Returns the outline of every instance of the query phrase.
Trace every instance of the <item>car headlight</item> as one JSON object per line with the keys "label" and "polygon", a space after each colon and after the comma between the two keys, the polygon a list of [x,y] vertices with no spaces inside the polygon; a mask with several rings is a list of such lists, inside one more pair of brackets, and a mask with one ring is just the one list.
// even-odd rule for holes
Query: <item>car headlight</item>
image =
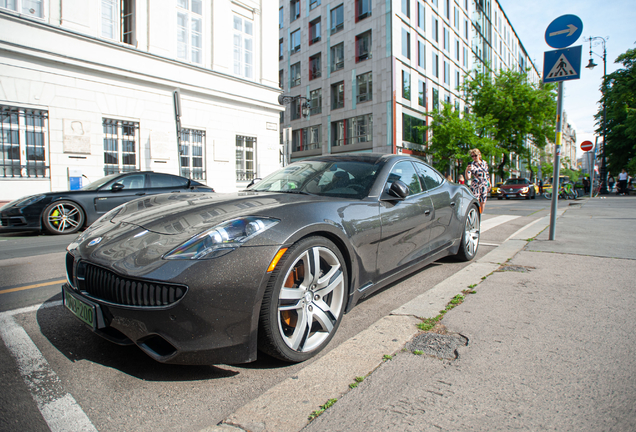
{"label": "car headlight", "polygon": [[521,189],[521,193],[527,193],[529,189],[528,187],[525,187]]}
{"label": "car headlight", "polygon": [[29,196],[16,200],[9,204],[13,205],[11,206],[20,207],[25,207],[35,203],[45,198],[47,196],[45,195],[32,195],[34,196]]}
{"label": "car headlight", "polygon": [[169,252],[163,257],[166,259],[209,259],[218,257],[226,254],[241,246],[244,243],[275,225],[280,221],[277,219],[258,217],[243,217],[224,222],[197,235],[181,245]]}

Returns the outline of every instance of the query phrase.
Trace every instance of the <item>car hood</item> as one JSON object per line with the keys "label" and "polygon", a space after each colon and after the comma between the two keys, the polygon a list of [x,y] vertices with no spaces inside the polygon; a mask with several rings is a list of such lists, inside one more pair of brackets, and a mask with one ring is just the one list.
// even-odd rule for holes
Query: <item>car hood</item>
{"label": "car hood", "polygon": [[133,225],[158,234],[169,235],[186,235],[193,236],[222,222],[238,217],[248,215],[264,215],[270,210],[285,205],[301,204],[308,202],[325,201],[324,197],[293,193],[251,192],[240,192],[225,194],[212,193],[200,194],[162,194],[132,201],[123,205],[118,213],[111,221],[118,224]]}
{"label": "car hood", "polygon": [[531,186],[528,184],[516,184],[514,185],[504,185],[500,187],[506,189],[510,189],[514,190],[526,188]]}

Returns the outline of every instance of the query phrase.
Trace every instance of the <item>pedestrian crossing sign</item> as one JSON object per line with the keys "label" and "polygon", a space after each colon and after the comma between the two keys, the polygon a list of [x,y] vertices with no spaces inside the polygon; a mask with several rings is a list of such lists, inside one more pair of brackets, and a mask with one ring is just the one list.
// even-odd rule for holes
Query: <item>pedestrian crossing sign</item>
{"label": "pedestrian crossing sign", "polygon": [[551,51],[544,52],[543,82],[555,82],[576,79],[580,78],[581,61],[582,45]]}

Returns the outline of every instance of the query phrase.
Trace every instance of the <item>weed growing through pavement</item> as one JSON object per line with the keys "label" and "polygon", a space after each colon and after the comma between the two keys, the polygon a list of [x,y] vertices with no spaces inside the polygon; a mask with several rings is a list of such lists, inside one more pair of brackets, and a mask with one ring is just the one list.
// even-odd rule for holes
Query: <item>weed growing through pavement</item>
{"label": "weed growing through pavement", "polygon": [[415,350],[414,349],[413,354],[418,355],[422,355],[424,352],[421,350]]}
{"label": "weed growing through pavement", "polygon": [[349,384],[349,387],[352,389],[357,387],[359,383],[361,383],[364,379],[364,377],[356,377],[353,383]]}
{"label": "weed growing through pavement", "polygon": [[383,356],[383,361],[388,361],[393,359],[393,355],[387,354]]}
{"label": "weed growing through pavement", "polygon": [[319,416],[327,409],[332,406],[337,402],[337,399],[329,399],[328,401],[317,410],[313,411],[309,416],[308,419],[310,422],[312,421]]}
{"label": "weed growing through pavement", "polygon": [[464,301],[465,297],[459,293],[449,302],[444,310],[441,310],[439,315],[433,318],[428,318],[423,320],[422,322],[418,324],[418,328],[423,331],[428,331],[432,330],[435,326],[443,317],[447,312],[460,304]]}

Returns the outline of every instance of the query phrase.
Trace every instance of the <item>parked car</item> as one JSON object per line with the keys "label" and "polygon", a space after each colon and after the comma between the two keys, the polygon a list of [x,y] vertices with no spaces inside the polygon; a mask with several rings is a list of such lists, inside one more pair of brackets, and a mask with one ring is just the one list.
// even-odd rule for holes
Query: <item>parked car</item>
{"label": "parked car", "polygon": [[64,305],[96,333],[117,344],[134,344],[158,362],[184,364],[244,363],[257,359],[257,349],[287,362],[301,362],[315,355],[331,341],[344,315],[363,298],[442,257],[454,254],[459,260],[473,260],[479,246],[480,218],[478,203],[466,187],[447,182],[439,172],[411,156],[372,154],[323,155],[296,162],[266,177],[245,191],[229,194],[175,194],[150,197],[146,205],[130,202],[101,217],[69,246],[66,261],[68,283],[63,286]]}
{"label": "parked car", "polygon": [[51,234],[71,234],[91,224],[101,216],[119,205],[138,198],[164,193],[199,192],[215,192],[212,188],[184,177],[147,171],[149,172],[133,172],[113,174],[91,183],[78,190],[58,192],[50,192],[24,197],[13,201],[0,208],[0,232],[13,231],[45,231]]}
{"label": "parked car", "polygon": [[518,197],[528,199],[536,199],[536,189],[534,184],[528,178],[511,178],[506,180],[499,190],[498,197],[499,200],[504,199],[516,198]]}
{"label": "parked car", "polygon": [[499,190],[503,182],[498,182],[493,186],[491,188],[491,197],[497,197],[499,193]]}

